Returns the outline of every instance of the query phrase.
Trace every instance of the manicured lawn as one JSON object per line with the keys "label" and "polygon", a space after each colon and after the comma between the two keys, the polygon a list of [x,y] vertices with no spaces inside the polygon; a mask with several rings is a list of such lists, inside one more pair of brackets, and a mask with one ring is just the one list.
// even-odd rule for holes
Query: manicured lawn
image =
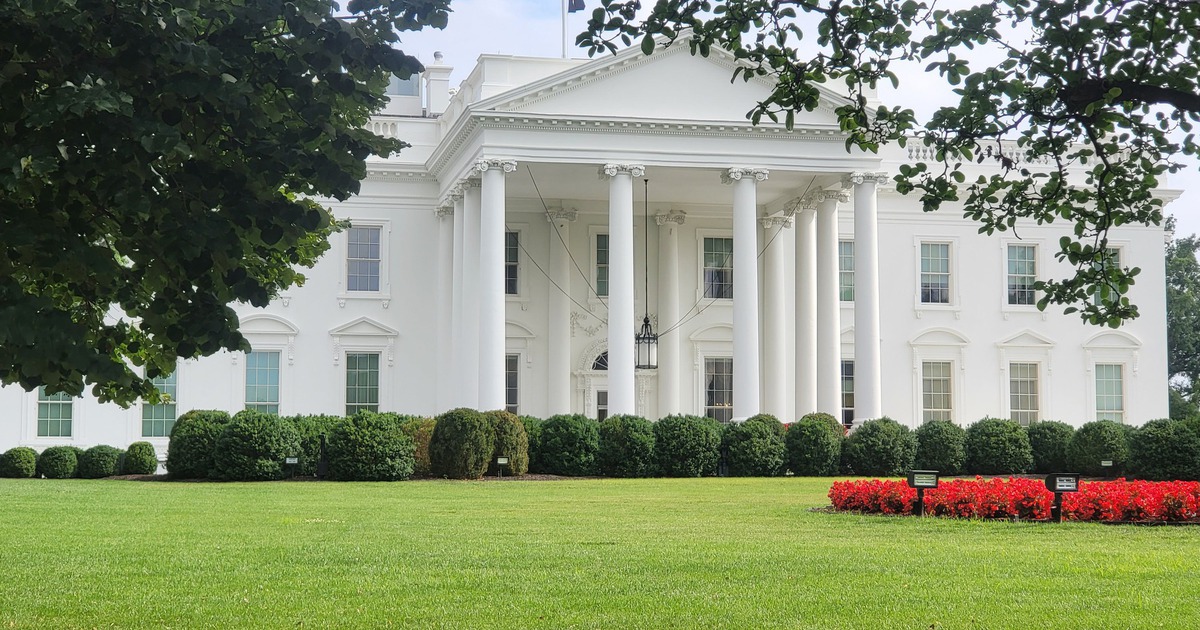
{"label": "manicured lawn", "polygon": [[827,504],[828,479],[705,479],[701,480],[594,480],[543,482],[413,482],[388,484],[296,482],[253,484],[0,480],[0,628],[135,627],[208,628],[235,627],[577,628],[1188,628],[1200,621],[1200,528],[1015,524],[814,513],[808,509]]}

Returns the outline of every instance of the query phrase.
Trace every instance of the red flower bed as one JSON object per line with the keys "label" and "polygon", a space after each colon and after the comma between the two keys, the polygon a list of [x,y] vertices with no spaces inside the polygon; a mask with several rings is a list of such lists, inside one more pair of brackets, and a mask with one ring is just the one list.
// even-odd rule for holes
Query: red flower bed
{"label": "red flower bed", "polygon": [[[1121,479],[1111,482],[1083,482],[1079,492],[1063,494],[1063,520],[1119,522],[1200,522],[1200,482],[1130,482]],[[966,518],[1016,518],[1024,520],[1044,520],[1049,518],[1054,496],[1041,480],[1017,478],[984,480],[978,477],[974,480],[944,480],[937,489],[926,490],[924,496],[925,512],[930,515]],[[890,514],[913,514],[917,493],[903,481],[880,480],[836,481],[828,493],[835,510]]]}

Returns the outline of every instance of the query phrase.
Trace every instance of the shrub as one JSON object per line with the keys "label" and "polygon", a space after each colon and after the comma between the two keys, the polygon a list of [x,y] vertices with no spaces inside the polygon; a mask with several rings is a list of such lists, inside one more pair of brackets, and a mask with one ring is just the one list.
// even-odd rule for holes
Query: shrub
{"label": "shrub", "polygon": [[488,475],[498,475],[500,471],[496,463],[496,458],[504,456],[509,458],[509,464],[504,468],[504,473],[516,476],[527,474],[529,464],[528,441],[523,425],[517,416],[505,410],[493,410],[485,414],[492,426],[494,433],[494,448],[489,463]]}
{"label": "shrub", "polygon": [[965,449],[966,431],[960,426],[950,421],[932,421],[924,423],[914,431],[917,442],[917,446],[914,464],[915,469],[934,470],[945,476],[959,475],[963,473],[966,457]]}
{"label": "shrub", "polygon": [[32,478],[37,470],[37,452],[28,447],[13,447],[0,456],[0,478]]}
{"label": "shrub", "polygon": [[49,479],[66,479],[76,477],[78,458],[76,454],[77,449],[69,446],[52,446],[47,448],[38,456],[36,466],[36,474]]}
{"label": "shrub", "polygon": [[127,475],[134,474],[145,475],[156,474],[159,463],[157,454],[153,446],[149,442],[140,441],[130,444],[124,455],[120,468],[120,472]]}
{"label": "shrub", "polygon": [[329,466],[328,475],[330,479],[340,481],[391,481],[408,479],[412,474],[414,467],[414,446],[412,440],[401,430],[401,421],[395,415],[366,412],[359,413],[334,425],[328,438],[327,453]]}
{"label": "shrub", "polygon": [[540,445],[541,431],[544,421],[538,418],[530,416],[518,416],[526,432],[529,452],[529,473],[541,473],[545,472],[540,460]]}
{"label": "shrub", "polygon": [[1033,471],[1042,474],[1067,471],[1067,450],[1072,437],[1075,432],[1074,427],[1063,422],[1053,421],[1041,421],[1032,424],[1026,429],[1033,456]]}
{"label": "shrub", "polygon": [[916,437],[908,428],[889,418],[885,417],[867,421],[850,433],[843,444],[843,456],[848,467],[855,475],[889,476],[903,475],[912,468],[916,450]]}
{"label": "shrub", "polygon": [[485,416],[477,411],[459,407],[437,416],[429,447],[431,467],[434,476],[458,479],[478,479],[485,473],[494,447],[494,431]]}
{"label": "shrub", "polygon": [[[1118,476],[1123,473],[1128,457],[1128,449],[1126,429],[1120,424],[1112,421],[1105,420],[1089,422],[1083,425],[1075,432],[1068,447],[1067,462],[1072,471],[1088,476]],[[1111,461],[1113,466],[1107,467],[1101,466],[1101,462],[1106,460]]]}
{"label": "shrub", "polygon": [[615,415],[607,418],[599,423],[599,450],[598,457],[600,473],[606,476],[627,478],[655,476],[657,469],[655,454],[655,441],[653,424],[644,418],[631,415]]}
{"label": "shrub", "polygon": [[224,411],[208,410],[191,410],[181,415],[175,423],[170,434],[166,465],[168,477],[174,479],[187,479],[215,477],[213,458],[217,440],[224,426],[230,422],[230,415]]}
{"label": "shrub", "polygon": [[711,418],[685,415],[672,415],[659,420],[654,426],[656,455],[660,474],[669,477],[698,477],[716,474],[721,440],[721,425]]}
{"label": "shrub", "polygon": [[78,459],[77,475],[81,478],[88,479],[94,479],[112,476],[118,473],[120,464],[122,460],[123,451],[114,447],[106,445],[98,445],[88,449]]}
{"label": "shrub", "polygon": [[1033,465],[1033,456],[1027,432],[1016,421],[1005,419],[985,418],[967,427],[966,432],[966,470],[973,474],[991,475],[1000,474],[1022,474],[1031,470]]}
{"label": "shrub", "polygon": [[277,480],[285,477],[284,459],[290,456],[300,456],[300,438],[294,424],[276,416],[257,411],[245,410],[235,415],[229,423],[225,425],[216,441],[216,449],[214,455],[214,477],[221,480],[240,481]]}
{"label": "shrub", "polygon": [[824,413],[811,413],[804,416],[786,430],[785,443],[788,459],[788,467],[793,474],[804,476],[829,476],[838,474],[844,435],[843,425],[834,416]]}
{"label": "shrub", "polygon": [[730,476],[754,476],[767,477],[781,474],[786,455],[782,425],[775,417],[768,414],[760,414],[751,417],[740,423],[729,424],[724,428],[721,447],[725,450]]}
{"label": "shrub", "polygon": [[1170,419],[1160,419],[1148,422],[1137,430],[1129,441],[1129,470],[1142,479],[1155,480],[1200,480],[1200,433],[1187,423]]}
{"label": "shrub", "polygon": [[572,414],[563,414],[550,417],[543,424],[540,439],[540,461],[546,473],[570,476],[586,476],[598,474],[597,456],[599,449],[599,435],[597,422],[582,415]]}
{"label": "shrub", "polygon": [[327,440],[336,426],[345,421],[344,417],[328,415],[298,415],[284,418],[295,426],[300,440],[299,463],[294,472],[298,475],[305,476],[315,476],[321,455],[321,443],[323,437]]}
{"label": "shrub", "polygon": [[433,418],[415,417],[402,422],[401,429],[414,443],[414,462],[413,477],[429,477],[432,473],[429,449],[432,436],[436,423]]}

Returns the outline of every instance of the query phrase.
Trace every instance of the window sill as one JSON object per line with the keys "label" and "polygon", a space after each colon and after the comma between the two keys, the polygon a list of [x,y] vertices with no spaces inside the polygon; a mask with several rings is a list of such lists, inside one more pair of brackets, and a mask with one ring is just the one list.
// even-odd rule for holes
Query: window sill
{"label": "window sill", "polygon": [[506,294],[505,298],[506,304],[516,304],[523,311],[528,311],[529,306],[531,301],[530,298],[517,295]]}
{"label": "window sill", "polygon": [[379,302],[383,309],[388,309],[392,298],[390,293],[378,292],[340,292],[337,296],[337,300],[340,308],[345,308],[347,301],[374,301]]}
{"label": "window sill", "polygon": [[1004,304],[1001,309],[1003,319],[1007,321],[1014,315],[1021,317],[1025,317],[1040,316],[1043,322],[1047,320],[1047,315],[1046,311],[1039,310],[1036,305],[1012,305]]}
{"label": "window sill", "polygon": [[925,313],[948,312],[952,313],[955,319],[961,319],[961,307],[956,304],[935,304],[919,303],[914,306],[914,314],[917,319],[922,319]]}

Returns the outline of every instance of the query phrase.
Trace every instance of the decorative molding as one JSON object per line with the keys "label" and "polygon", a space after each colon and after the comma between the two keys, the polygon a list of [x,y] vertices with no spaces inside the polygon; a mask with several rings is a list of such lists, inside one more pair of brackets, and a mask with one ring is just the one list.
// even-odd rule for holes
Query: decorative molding
{"label": "decorative molding", "polygon": [[548,222],[553,222],[563,220],[570,222],[576,221],[578,210],[574,208],[551,207],[546,209],[546,217]]}
{"label": "decorative molding", "polygon": [[387,341],[387,362],[389,367],[394,366],[394,361],[395,355],[394,351],[395,347],[395,337],[389,337]]}
{"label": "decorative molding", "polygon": [[295,335],[287,335],[287,347],[288,365],[294,365],[295,359]]}
{"label": "decorative molding", "polygon": [[725,184],[731,184],[736,181],[751,177],[758,182],[767,181],[769,172],[766,168],[746,167],[733,167],[721,173],[721,181]]}
{"label": "decorative molding", "polygon": [[291,296],[283,295],[285,296],[280,296],[280,302],[283,307],[289,307],[292,299]]}
{"label": "decorative molding", "polygon": [[583,332],[589,337],[592,337],[602,329],[603,325],[602,320],[594,326],[585,326],[582,322],[586,317],[596,317],[589,313],[581,313],[573,310],[570,315],[571,329],[571,336],[575,338],[577,329]]}
{"label": "decorative molding", "polygon": [[783,214],[764,217],[759,218],[759,222],[762,227],[767,229],[774,228],[781,228],[779,229],[791,228],[793,224],[793,214]]}
{"label": "decorative molding", "polygon": [[851,198],[849,190],[843,188],[835,190],[823,190],[815,192],[810,195],[812,202],[819,204],[828,201],[832,201],[844,203],[850,201]]}
{"label": "decorative molding", "polygon": [[672,209],[667,214],[657,214],[655,217],[656,223],[661,226],[667,223],[673,223],[677,225],[684,225],[687,216],[685,212]]}
{"label": "decorative molding", "polygon": [[638,414],[643,417],[648,416],[649,397],[658,373],[653,370],[635,370],[635,380],[636,394],[635,408]]}
{"label": "decorative molding", "polygon": [[335,367],[340,365],[341,347],[341,337],[337,335],[333,335],[333,364]]}
{"label": "decorative molding", "polygon": [[495,169],[500,170],[505,174],[515,172],[518,163],[515,160],[503,158],[485,158],[476,160],[471,170],[481,173]]}
{"label": "decorative molding", "polygon": [[884,172],[853,172],[843,177],[843,184],[851,184],[860,185],[866,183],[883,184],[890,183],[891,179],[888,173]]}
{"label": "decorative molding", "polygon": [[420,184],[431,183],[436,183],[437,179],[428,173],[405,170],[397,170],[385,167],[379,164],[368,165],[365,178],[375,180],[385,180],[391,182]]}
{"label": "decorative molding", "polygon": [[[480,189],[482,184],[481,179],[477,177],[471,177],[469,176],[459,181],[456,186],[465,196],[467,189]],[[478,173],[473,168],[472,173]]]}
{"label": "decorative molding", "polygon": [[452,219],[454,214],[454,208],[453,203],[449,205],[441,205],[435,209],[435,216],[440,219],[444,219],[448,217]]}
{"label": "decorative molding", "polygon": [[599,168],[599,177],[603,180],[610,179],[620,174],[627,174],[633,177],[642,177],[645,173],[645,166],[638,164],[626,164],[608,163]]}

